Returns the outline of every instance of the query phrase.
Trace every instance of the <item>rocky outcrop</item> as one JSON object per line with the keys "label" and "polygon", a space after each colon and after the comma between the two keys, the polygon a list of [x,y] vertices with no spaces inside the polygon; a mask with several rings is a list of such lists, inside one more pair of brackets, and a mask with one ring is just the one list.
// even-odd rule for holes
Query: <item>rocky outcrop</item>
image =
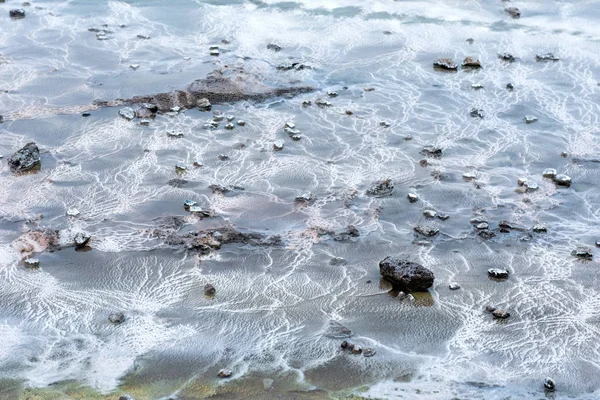
{"label": "rocky outcrop", "polygon": [[380,274],[389,281],[397,288],[408,291],[425,291],[433,285],[434,279],[434,275],[432,271],[417,263],[389,256],[379,263]]}
{"label": "rocky outcrop", "polygon": [[8,160],[8,164],[12,172],[19,173],[24,172],[40,168],[41,164],[40,154],[39,149],[34,142],[28,143],[22,148],[13,154]]}

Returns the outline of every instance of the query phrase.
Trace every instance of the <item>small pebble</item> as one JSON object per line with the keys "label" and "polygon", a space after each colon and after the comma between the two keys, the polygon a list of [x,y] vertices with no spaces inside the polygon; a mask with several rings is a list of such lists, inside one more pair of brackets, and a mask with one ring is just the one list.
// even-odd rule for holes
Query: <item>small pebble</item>
{"label": "small pebble", "polygon": [[459,284],[454,282],[449,284],[449,289],[452,290],[457,290],[461,288]]}
{"label": "small pebble", "polygon": [[501,309],[497,309],[492,312],[493,317],[499,319],[506,319],[510,317],[510,313],[507,312]]}

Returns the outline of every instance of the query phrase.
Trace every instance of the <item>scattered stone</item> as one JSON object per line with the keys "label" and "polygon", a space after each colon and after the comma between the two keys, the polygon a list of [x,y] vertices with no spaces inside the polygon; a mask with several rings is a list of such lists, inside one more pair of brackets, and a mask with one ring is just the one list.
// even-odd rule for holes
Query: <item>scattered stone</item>
{"label": "scattered stone", "polygon": [[203,166],[202,162],[198,161],[194,161],[193,165],[195,168],[199,168]]}
{"label": "scattered stone", "polygon": [[149,119],[142,119],[139,123],[140,125],[145,126],[149,126],[151,122],[151,120]]}
{"label": "scattered stone", "polygon": [[124,322],[125,320],[125,315],[121,312],[111,312],[108,317],[109,322],[115,325],[118,325]]}
{"label": "scattered stone", "polygon": [[479,215],[479,216],[474,217],[470,219],[470,223],[476,225],[480,223],[486,223],[489,221],[483,216]]}
{"label": "scattered stone", "polygon": [[513,230],[522,231],[526,231],[528,230],[524,227],[508,221],[500,221],[499,223],[499,227],[504,230],[506,231]]}
{"label": "scattered stone", "polygon": [[291,122],[286,122],[284,129],[285,128],[295,129],[296,127],[295,123]]}
{"label": "scattered stone", "polygon": [[339,94],[335,91],[331,91],[327,92],[327,95],[330,97],[337,97],[338,95]]}
{"label": "scattered stone", "polygon": [[385,179],[380,181],[376,181],[373,186],[366,191],[366,194],[371,196],[378,197],[382,197],[391,196],[394,190],[394,186],[391,179]]}
{"label": "scattered stone", "polygon": [[312,69],[311,67],[305,64],[298,62],[292,62],[290,63],[285,63],[281,64],[276,67],[277,70],[286,71],[294,70],[298,71],[306,69]]}
{"label": "scattered stone", "polygon": [[180,187],[184,187],[188,182],[187,180],[178,178],[173,178],[175,179],[170,179],[167,183],[168,185],[179,188]]}
{"label": "scattered stone", "polygon": [[446,58],[441,58],[436,60],[433,64],[435,69],[452,71],[456,71],[458,67],[453,61],[453,60]]}
{"label": "scattered stone", "polygon": [[315,100],[315,104],[319,106],[320,107],[330,107],[332,104],[328,101],[320,99],[316,99],[318,100]]}
{"label": "scattered stone", "polygon": [[544,381],[544,386],[545,390],[552,392],[555,391],[555,386],[556,388],[555,382],[552,378],[548,377],[546,377]]}
{"label": "scattered stone", "polygon": [[368,358],[374,356],[376,354],[376,350],[375,350],[371,348],[365,348],[363,351],[363,356]]}
{"label": "scattered stone", "polygon": [[23,261],[26,267],[29,268],[39,268],[40,264],[40,263],[39,259],[35,258],[28,258]]}
{"label": "scattered stone", "polygon": [[473,58],[469,56],[464,59],[462,66],[465,69],[479,69],[481,68],[481,64],[479,60],[473,59]]}
{"label": "scattered stone", "polygon": [[487,222],[484,222],[480,223],[475,226],[477,228],[475,229],[482,230],[487,229],[489,228],[489,224]]}
{"label": "scattered stone", "polygon": [[353,354],[361,354],[363,352],[362,347],[358,345],[354,345],[354,346],[351,350]]}
{"label": "scattered stone", "polygon": [[142,34],[138,34],[137,37],[139,39],[147,40],[151,38],[150,37],[146,35]]}
{"label": "scattered stone", "polygon": [[350,350],[355,346],[349,342],[345,340],[341,343],[341,348],[344,349],[348,349]]}
{"label": "scattered stone", "polygon": [[231,123],[229,123],[225,125],[224,128],[228,130],[233,130],[235,127],[235,125]]}
{"label": "scattered stone", "polygon": [[425,236],[427,236],[431,237],[436,235],[439,233],[439,229],[430,227],[420,226],[414,227],[414,231]]}
{"label": "scattered stone", "polygon": [[305,193],[298,196],[293,200],[297,203],[308,203],[313,201],[317,198],[316,197],[314,194],[310,193]]}
{"label": "scattered stone", "polygon": [[513,18],[515,18],[515,19],[520,17],[521,13],[519,9],[515,7],[507,7],[509,8],[505,8],[504,11]]}
{"label": "scattered stone", "polygon": [[541,224],[538,224],[533,226],[532,231],[536,233],[545,233],[547,232],[547,228],[545,225]]}
{"label": "scattered stone", "polygon": [[474,43],[474,39],[473,38],[470,38],[466,39],[466,41],[468,44],[472,44]]}
{"label": "scattered stone", "polygon": [[493,317],[497,319],[506,319],[510,317],[510,313],[509,313],[504,310],[500,309],[497,309],[492,312]]}
{"label": "scattered stone", "polygon": [[213,49],[209,51],[210,55],[213,56],[219,56],[220,54],[220,53],[219,49]]}
{"label": "scattered stone", "polygon": [[449,289],[452,290],[457,290],[461,288],[459,284],[454,282],[453,282],[449,284]]}
{"label": "scattered stone", "polygon": [[131,64],[129,67],[134,70],[137,70],[138,69],[140,65],[138,64]]}
{"label": "scattered stone", "polygon": [[434,275],[432,271],[417,263],[388,256],[379,263],[380,273],[383,277],[390,281],[395,287],[405,290],[412,291],[425,291],[433,285],[434,279]]}
{"label": "scattered stone", "polygon": [[176,131],[169,131],[167,132],[167,136],[173,138],[183,138],[184,136],[183,132],[178,130]]}
{"label": "scattered stone", "polygon": [[80,214],[79,210],[75,209],[70,209],[66,211],[67,216],[76,217],[80,215]]}
{"label": "scattered stone", "polygon": [[554,183],[560,186],[562,186],[569,187],[571,184],[571,178],[568,176],[564,174],[557,174],[559,175],[555,175],[553,178]]}
{"label": "scattered stone", "polygon": [[8,160],[8,164],[12,172],[19,173],[31,170],[37,168],[41,167],[41,161],[40,156],[39,149],[34,142],[28,143],[22,148],[13,154]]}
{"label": "scattered stone", "polygon": [[526,124],[530,124],[535,122],[539,119],[537,117],[530,115],[528,115],[524,117]]}
{"label": "scattered stone", "polygon": [[90,236],[82,232],[78,232],[74,238],[74,242],[76,249],[80,249],[86,247],[89,242],[91,238]]}
{"label": "scattered stone", "polygon": [[9,11],[9,16],[14,19],[20,19],[25,17],[25,10],[21,9],[14,9]]}
{"label": "scattered stone", "polygon": [[189,199],[184,201],[184,209],[189,210],[190,207],[197,205],[197,202],[193,200],[189,200]]}
{"label": "scattered stone", "polygon": [[570,253],[574,256],[581,258],[589,259],[593,258],[593,256],[592,249],[588,247],[578,247]]}
{"label": "scattered stone", "polygon": [[509,271],[505,269],[497,268],[492,268],[488,269],[488,275],[493,278],[500,279],[507,279],[509,276]]}
{"label": "scattered stone", "polygon": [[121,396],[120,395],[119,400],[135,400],[135,398],[130,395],[126,394]]}
{"label": "scattered stone", "polygon": [[419,198],[418,195],[411,193],[410,192],[407,196],[408,199],[410,203],[414,203],[418,201]]}
{"label": "scattered stone", "polygon": [[232,371],[229,369],[228,369],[224,368],[226,369],[221,369],[218,373],[218,377],[222,379],[231,377],[232,375]]}
{"label": "scattered stone", "polygon": [[425,210],[423,213],[423,215],[427,218],[431,218],[431,219],[436,217],[437,213],[435,211],[431,210]]}
{"label": "scattered stone", "polygon": [[211,284],[206,284],[204,287],[204,292],[205,296],[210,297],[211,297],[215,296],[216,292],[216,288]]}
{"label": "scattered stone", "polygon": [[484,88],[483,84],[477,83],[471,85],[472,89],[479,90]]}
{"label": "scattered stone", "polygon": [[284,147],[284,141],[282,140],[278,140],[273,143],[273,148],[275,151],[279,151],[283,149]]}
{"label": "scattered stone", "polygon": [[444,221],[445,221],[450,218],[450,216],[446,214],[437,214],[436,217],[441,220]]}
{"label": "scattered stone", "polygon": [[462,178],[468,181],[473,180],[477,178],[477,175],[475,173],[469,172],[468,173],[464,173],[462,176]]}
{"label": "scattered stone", "polygon": [[272,43],[271,43],[267,45],[267,49],[270,50],[275,51],[273,52],[278,52],[282,50],[282,47],[276,44]]}
{"label": "scattered stone", "polygon": [[375,88],[371,87],[368,87],[364,88],[365,93],[366,92],[370,92],[375,90]]}
{"label": "scattered stone", "polygon": [[508,62],[513,62],[515,61],[515,57],[512,54],[508,53],[502,53],[497,56],[502,60]]}
{"label": "scattered stone", "polygon": [[210,217],[212,216],[212,212],[205,210],[200,207],[201,206],[190,206],[189,208],[189,212],[195,215],[203,217]]}
{"label": "scattered stone", "polygon": [[170,108],[170,111],[174,113],[178,113],[182,111],[183,110],[182,107],[178,106],[175,106]]}
{"label": "scattered stone", "polygon": [[120,109],[118,113],[120,116],[128,120],[133,120],[135,117],[135,113],[132,108],[128,107],[123,107],[125,108]]}
{"label": "scattered stone", "polygon": [[226,117],[227,121],[232,122],[235,118],[235,116],[231,115],[227,115]]}
{"label": "scattered stone", "polygon": [[181,164],[176,164],[175,167],[176,171],[179,172],[183,172],[187,171],[187,167]]}
{"label": "scattered stone", "polygon": [[535,191],[539,189],[539,186],[536,181],[535,183],[534,181],[527,180],[524,184],[523,186],[525,187],[527,192]]}
{"label": "scattered stone", "polygon": [[560,60],[560,58],[553,55],[555,54],[552,53],[547,53],[543,54],[537,54],[536,57],[536,61],[540,62],[545,61],[556,61]]}
{"label": "scattered stone", "polygon": [[238,126],[245,126],[246,124],[247,123],[243,120],[238,120],[237,123]]}
{"label": "scattered stone", "polygon": [[442,155],[442,149],[437,147],[431,146],[426,146],[419,152],[423,155],[430,157],[436,158],[440,158]]}
{"label": "scattered stone", "polygon": [[224,154],[219,154],[218,157],[219,160],[224,161],[229,160],[229,156],[228,156]]}
{"label": "scattered stone", "polygon": [[471,108],[470,113],[471,116],[474,117],[484,118],[484,114],[482,109],[475,108]]}
{"label": "scattered stone", "polygon": [[198,99],[196,103],[197,107],[202,111],[210,111],[212,107],[211,103],[210,102],[207,98],[200,98],[202,99]]}
{"label": "scattered stone", "polygon": [[514,85],[512,83],[508,83],[506,86],[507,89],[511,91],[514,90]]}
{"label": "scattered stone", "polygon": [[380,121],[380,126],[387,128],[391,127],[391,124],[390,123],[386,121],[382,121],[381,123]]}

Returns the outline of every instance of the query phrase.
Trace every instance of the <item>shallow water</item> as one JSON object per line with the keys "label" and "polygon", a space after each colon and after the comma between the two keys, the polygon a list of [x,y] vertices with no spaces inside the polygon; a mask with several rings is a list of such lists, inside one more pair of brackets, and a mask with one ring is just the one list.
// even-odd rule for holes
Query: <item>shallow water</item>
{"label": "shallow water", "polygon": [[[542,382],[549,375],[557,381],[556,398],[594,399],[600,396],[600,272],[597,261],[582,261],[569,254],[578,245],[593,247],[600,236],[600,140],[600,8],[597,1],[460,2],[456,1],[170,1],[33,1],[22,20],[8,19],[8,12],[22,2],[8,0],[0,5],[0,130],[0,328],[0,376],[36,389],[71,379],[105,394],[124,388],[142,398],[200,398],[231,388],[230,398],[265,398],[278,395],[342,396],[357,390],[363,397],[445,399],[545,398]],[[212,114],[191,109],[174,116],[160,115],[146,127],[117,116],[118,108],[93,109],[89,118],[80,117],[95,99],[110,100],[179,89],[225,64],[240,64],[272,83],[299,82],[315,86],[317,91],[294,98],[213,107],[247,123],[232,130],[202,128]],[[167,246],[148,234],[165,216],[189,214],[182,208],[185,198],[215,210],[216,218],[199,222],[190,217],[184,231],[231,224],[241,230],[282,236],[284,245],[267,247],[229,244],[205,257]],[[62,251],[40,253],[40,270],[25,270],[12,243],[30,226],[92,234],[91,252]],[[379,278],[378,262],[388,255],[402,255],[433,269],[437,280],[429,295],[417,295],[414,303],[391,296]],[[14,176],[4,160],[29,141],[36,141],[43,153],[40,173]],[[340,352],[340,340],[325,336],[331,320],[352,329],[354,342],[378,351],[372,359]],[[435,72],[431,62],[442,56],[461,62],[467,55],[482,60],[482,71]],[[375,180],[392,178],[396,189],[391,197],[373,198],[365,193]],[[529,228],[540,222],[548,226],[548,234],[496,231],[503,219]],[[340,231],[353,224],[361,236],[340,242],[316,234],[319,228]],[[486,216],[497,236],[481,240],[468,220],[479,214]],[[549,167],[572,176],[573,186],[561,189],[541,175]],[[442,231],[428,243],[419,243],[412,229],[422,223]],[[443,149],[443,156],[422,167],[420,150],[429,144]],[[488,303],[504,307],[512,314],[508,321],[496,321],[483,310]],[[508,267],[512,276],[502,283],[487,279],[488,267]],[[275,66],[292,58],[313,67],[300,71],[276,71]],[[521,176],[538,182],[539,190],[525,194],[514,191]],[[112,310],[124,310],[128,320],[118,327],[105,321]],[[300,141],[291,141],[282,129],[289,120],[304,134]],[[208,185],[238,185],[246,189],[215,195]],[[316,196],[316,202],[302,207],[293,198],[309,191]],[[424,219],[426,208],[451,216],[447,221]],[[535,54],[550,52],[562,58],[557,62],[536,62]],[[515,21],[502,11],[507,5],[520,7],[523,16]],[[88,28],[106,25],[108,40],[100,41]],[[225,367],[233,369],[233,381],[218,381],[217,371]],[[204,298],[203,286],[210,282],[218,289],[215,299]],[[496,56],[505,51],[519,57],[514,63],[503,63]],[[262,393],[262,378],[274,379],[273,390]],[[166,184],[178,176],[189,182],[181,188]],[[470,117],[471,107],[483,109],[484,119]],[[180,129],[185,137],[173,140],[165,133]],[[177,163],[189,166],[183,177],[174,172]],[[323,109],[313,104],[318,97],[333,104]],[[286,142],[282,152],[272,151],[276,139]],[[209,56],[210,45],[220,45],[221,55]],[[270,42],[284,47],[279,53],[266,49]],[[418,203],[408,203],[407,193],[418,193]],[[72,207],[82,212],[78,218],[66,217]],[[526,125],[524,115],[535,115],[539,121]],[[461,178],[467,171],[477,174],[473,182]],[[458,292],[447,289],[450,281],[462,285]]]}

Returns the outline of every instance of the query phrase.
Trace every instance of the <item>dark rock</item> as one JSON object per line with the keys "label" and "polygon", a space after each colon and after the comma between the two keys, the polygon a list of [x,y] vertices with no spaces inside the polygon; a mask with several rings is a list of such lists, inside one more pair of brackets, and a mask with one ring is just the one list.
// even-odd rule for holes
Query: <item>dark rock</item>
{"label": "dark rock", "polygon": [[571,184],[571,178],[568,176],[564,174],[558,174],[553,177],[553,180],[556,185],[561,186],[569,187]]}
{"label": "dark rock", "polygon": [[502,54],[498,54],[498,56],[501,60],[509,62],[513,62],[515,61],[515,57],[512,54],[508,53],[500,53]]}
{"label": "dark rock", "polygon": [[523,231],[527,231],[527,228],[524,227],[508,221],[500,221],[499,226],[502,230],[508,231],[511,230]]}
{"label": "dark rock", "polygon": [[211,284],[206,284],[204,287],[204,292],[205,296],[211,297],[215,296],[216,292],[216,288]]}
{"label": "dark rock", "polygon": [[361,354],[363,352],[362,347],[358,345],[354,345],[354,346],[351,350],[353,354]]}
{"label": "dark rock", "polygon": [[555,391],[555,386],[556,388],[555,382],[552,378],[548,377],[546,377],[544,381],[544,386],[545,390],[552,392]]}
{"label": "dark rock", "polygon": [[504,11],[513,18],[519,18],[521,14],[520,10],[518,8],[514,7],[507,7],[509,8],[505,8]]}
{"label": "dark rock", "polygon": [[374,356],[376,354],[376,350],[375,350],[371,348],[365,348],[363,351],[363,356],[368,358]]}
{"label": "dark rock", "polygon": [[336,321],[330,321],[327,331],[325,332],[325,336],[329,338],[337,339],[341,339],[350,338],[352,334],[351,330]]}
{"label": "dark rock", "polygon": [[390,281],[395,287],[405,290],[414,291],[425,291],[433,285],[434,279],[434,275],[432,271],[417,263],[388,256],[379,263],[380,273],[383,277]]}
{"label": "dark rock", "polygon": [[316,99],[315,102],[316,105],[320,107],[328,107],[332,106],[332,102],[331,104],[329,101],[321,99]]}
{"label": "dark rock", "polygon": [[135,400],[135,398],[130,395],[126,394],[127,395],[123,395],[119,397],[119,400]]}
{"label": "dark rock", "polygon": [[354,345],[347,341],[343,341],[341,344],[341,348],[344,349],[351,349],[355,346]]}
{"label": "dark rock", "polygon": [[597,240],[595,243],[596,247],[600,247],[600,240]]}
{"label": "dark rock", "polygon": [[[92,114],[88,112],[84,112],[80,115],[82,115],[82,117],[88,117]],[[1,115],[0,117],[0,123],[1,121]]]}
{"label": "dark rock", "polygon": [[345,259],[343,258],[338,257],[334,257],[329,261],[329,265],[336,266],[340,265],[344,265],[347,263]]}
{"label": "dark rock", "polygon": [[543,61],[556,61],[560,60],[560,58],[555,56],[553,53],[545,53],[543,54],[537,54],[536,57],[536,61],[540,62]]}
{"label": "dark rock", "polygon": [[510,313],[509,313],[504,310],[500,309],[497,309],[492,312],[493,317],[497,319],[506,319],[510,317]]}
{"label": "dark rock", "polygon": [[589,259],[593,258],[593,256],[592,249],[587,247],[578,247],[570,253],[574,256],[581,258]]}
{"label": "dark rock", "polygon": [[440,58],[433,63],[434,69],[451,71],[455,71],[459,68],[458,67],[451,59],[445,58]]}
{"label": "dark rock", "polygon": [[174,178],[172,179],[171,179],[166,183],[170,186],[178,188],[186,185],[189,183],[188,180],[180,178]]}
{"label": "dark rock", "polygon": [[277,141],[273,142],[273,149],[276,151],[281,151],[284,147],[284,141],[282,140],[275,140]]}
{"label": "dark rock", "polygon": [[437,235],[440,231],[436,228],[429,227],[423,226],[418,226],[414,228],[414,231],[422,235],[431,237]]}
{"label": "dark rock", "polygon": [[426,146],[419,152],[423,155],[430,157],[436,158],[440,158],[442,155],[442,149],[437,147],[431,146]]}
{"label": "dark rock", "polygon": [[36,258],[28,258],[23,261],[24,265],[28,268],[39,268],[40,265],[40,261]]}
{"label": "dark rock", "polygon": [[333,239],[337,241],[343,241],[347,240],[352,237],[359,237],[360,233],[358,229],[353,225],[348,225],[348,226],[345,231],[340,232],[334,235]]}
{"label": "dark rock", "polygon": [[311,67],[307,65],[300,62],[289,62],[291,63],[287,63],[279,64],[276,68],[276,69],[284,71],[297,70],[297,71],[307,69],[312,69]]}
{"label": "dark rock", "polygon": [[109,314],[108,318],[109,322],[113,324],[118,325],[124,322],[125,320],[125,315],[121,312],[113,312]]}
{"label": "dark rock", "polygon": [[479,60],[474,59],[471,57],[466,57],[463,62],[462,67],[466,69],[479,69],[481,68],[481,64]]}
{"label": "dark rock", "polygon": [[450,216],[446,214],[436,214],[437,218],[443,221],[445,221],[450,218]]}
{"label": "dark rock", "polygon": [[39,149],[34,142],[29,142],[25,146],[13,154],[8,160],[8,164],[12,172],[18,173],[40,168],[41,164]]}
{"label": "dark rock", "polygon": [[383,121],[381,123],[380,121],[380,126],[387,128],[391,126],[391,124],[389,122]]}
{"label": "dark rock", "polygon": [[489,221],[483,216],[477,216],[472,218],[471,217],[470,222],[471,224],[476,225],[482,223],[486,223]]}
{"label": "dark rock", "polygon": [[545,225],[541,224],[538,224],[533,226],[532,231],[538,233],[545,233],[547,232],[547,228]]}
{"label": "dark rock", "polygon": [[337,97],[338,95],[339,94],[335,91],[328,91],[327,94],[329,97]]}
{"label": "dark rock", "polygon": [[78,249],[85,247],[86,247],[89,242],[91,238],[90,236],[82,232],[80,232],[75,235],[74,240],[75,247]]}
{"label": "dark rock", "polygon": [[20,19],[25,17],[25,10],[21,9],[14,9],[9,11],[9,16],[14,19]]}
{"label": "dark rock", "polygon": [[432,219],[436,217],[437,213],[435,211],[431,210],[425,210],[423,213],[423,215],[424,217]]}
{"label": "dark rock", "polygon": [[380,181],[376,181],[373,186],[366,191],[367,195],[375,197],[382,197],[391,196],[394,190],[394,186],[391,179],[385,179]]}
{"label": "dark rock", "polygon": [[139,34],[138,33],[137,38],[141,39],[146,40],[150,39],[150,37],[146,35],[142,34]]}
{"label": "dark rock", "polygon": [[484,239],[490,239],[495,236],[495,233],[491,231],[488,229],[483,229],[479,231],[478,230],[478,235]]}
{"label": "dark rock", "polygon": [[488,269],[488,275],[493,278],[498,279],[507,279],[509,276],[509,271],[505,269],[495,268],[492,268]]}
{"label": "dark rock", "polygon": [[310,193],[305,193],[295,197],[294,201],[297,203],[308,203],[313,202],[316,198],[316,196],[314,194]]}
{"label": "dark rock", "polygon": [[514,91],[514,85],[512,83],[508,83],[506,86],[507,89],[512,91],[513,89]]}
{"label": "dark rock", "polygon": [[526,124],[530,124],[536,122],[538,120],[537,117],[529,115],[528,115],[524,117]]}
{"label": "dark rock", "polygon": [[224,161],[229,160],[229,156],[224,154],[219,154],[218,157],[219,160]]}
{"label": "dark rock", "polygon": [[169,131],[166,133],[168,137],[175,138],[180,138],[184,137],[184,135],[182,131]]}
{"label": "dark rock", "polygon": [[218,377],[222,379],[231,377],[232,375],[232,371],[229,369],[228,369],[224,368],[226,369],[221,369],[218,373]]}
{"label": "dark rock", "polygon": [[472,44],[474,43],[474,39],[473,38],[470,38],[466,39],[466,41],[468,44]]}
{"label": "dark rock", "polygon": [[449,289],[452,290],[457,290],[461,288],[459,284],[454,282],[449,284]]}
{"label": "dark rock", "polygon": [[471,116],[474,117],[484,118],[484,114],[482,109],[475,108],[471,108],[470,113]]}
{"label": "dark rock", "polygon": [[271,43],[267,45],[267,49],[271,50],[275,52],[278,52],[282,50],[282,47],[276,44],[272,43]]}

